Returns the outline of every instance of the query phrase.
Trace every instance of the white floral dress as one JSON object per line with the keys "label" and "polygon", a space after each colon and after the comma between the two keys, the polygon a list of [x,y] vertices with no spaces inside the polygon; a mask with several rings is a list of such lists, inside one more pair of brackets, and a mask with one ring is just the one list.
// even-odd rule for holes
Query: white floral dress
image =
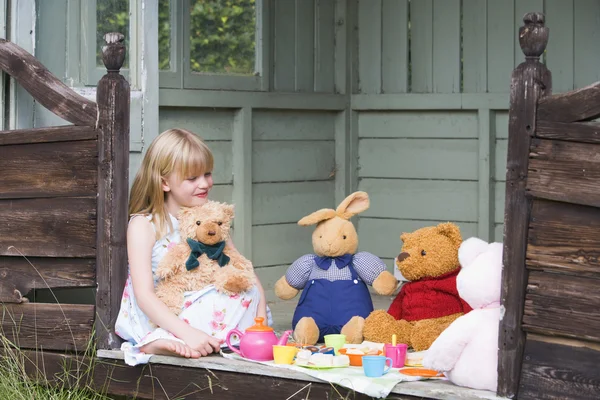
{"label": "white floral dress", "polygon": [[[231,329],[237,328],[243,331],[254,324],[257,308],[260,298],[260,292],[255,286],[249,292],[228,296],[218,291],[211,285],[200,291],[185,293],[183,309],[179,317],[191,325],[222,341]],[[124,290],[119,314],[116,321],[115,330],[117,334],[126,341],[122,344],[121,349],[124,353],[125,362],[129,365],[135,365],[148,362],[152,354],[147,354],[140,352],[139,347],[158,339],[170,339],[184,343],[170,333],[152,323],[139,307],[135,298],[130,276],[128,276]],[[173,230],[155,243],[152,252],[152,270],[155,287],[158,281],[155,273],[159,262],[162,258],[180,239],[178,228],[178,221],[170,215]],[[268,324],[272,325],[272,315],[267,307]],[[151,222],[151,216],[147,217]]]}

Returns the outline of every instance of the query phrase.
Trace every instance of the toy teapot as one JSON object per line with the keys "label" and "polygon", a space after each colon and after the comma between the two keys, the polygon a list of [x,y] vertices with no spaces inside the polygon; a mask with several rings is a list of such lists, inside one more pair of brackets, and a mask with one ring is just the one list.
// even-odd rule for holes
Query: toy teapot
{"label": "toy teapot", "polygon": [[[233,329],[226,335],[226,344],[231,350],[245,358],[260,361],[269,361],[273,360],[273,345],[286,345],[289,336],[292,332],[291,330],[285,331],[279,340],[271,327],[263,325],[264,317],[255,317],[256,324],[246,329],[244,334],[237,329]],[[240,342],[239,351],[230,343],[230,339],[233,334],[238,335]]]}

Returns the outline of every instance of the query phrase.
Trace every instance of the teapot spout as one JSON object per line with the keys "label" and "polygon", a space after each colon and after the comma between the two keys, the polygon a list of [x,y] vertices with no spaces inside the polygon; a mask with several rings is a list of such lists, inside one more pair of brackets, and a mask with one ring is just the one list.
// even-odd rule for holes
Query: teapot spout
{"label": "teapot spout", "polygon": [[292,332],[291,330],[286,330],[288,331],[285,331],[279,340],[277,344],[278,345],[285,346],[287,343],[289,336]]}

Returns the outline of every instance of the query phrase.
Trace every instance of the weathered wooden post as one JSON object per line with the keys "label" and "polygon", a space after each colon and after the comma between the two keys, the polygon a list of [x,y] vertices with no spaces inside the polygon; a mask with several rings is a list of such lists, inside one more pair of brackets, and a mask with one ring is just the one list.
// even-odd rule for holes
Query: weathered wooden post
{"label": "weathered wooden post", "polygon": [[526,193],[526,182],[531,138],[536,132],[536,112],[539,99],[551,94],[551,73],[539,59],[546,47],[550,30],[544,25],[545,19],[543,13],[527,13],[523,18],[524,26],[519,29],[519,42],[526,59],[512,72],[510,98],[508,154],[507,162],[504,227],[504,245],[502,289],[502,303],[505,308],[505,313],[500,325],[498,371],[499,375],[498,395],[514,398],[518,389],[525,336],[521,326],[527,280],[526,259],[528,224],[532,202]]}
{"label": "weathered wooden post", "polygon": [[130,85],[119,72],[125,59],[126,50],[123,42],[125,37],[119,33],[107,33],[104,37],[106,44],[102,49],[102,56],[107,72],[98,83],[97,92],[98,119],[97,124],[99,132],[98,144],[99,148],[98,173],[98,224],[96,272],[97,278],[96,308],[97,312],[95,328],[97,337],[97,348],[102,349],[118,348],[121,341],[114,333],[114,325],[118,314],[122,292],[126,278],[127,259],[126,250],[126,236],[128,200],[129,149],[130,103]]}

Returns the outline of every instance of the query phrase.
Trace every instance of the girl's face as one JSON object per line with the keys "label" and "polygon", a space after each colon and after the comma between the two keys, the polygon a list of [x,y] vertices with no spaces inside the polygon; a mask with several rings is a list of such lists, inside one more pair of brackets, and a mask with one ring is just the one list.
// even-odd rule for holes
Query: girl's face
{"label": "girl's face", "polygon": [[176,174],[172,174],[163,179],[162,187],[163,191],[167,193],[167,203],[169,207],[177,208],[184,207],[191,207],[205,204],[207,200],[209,191],[213,188],[213,181],[212,172],[208,172],[200,176],[185,177],[182,181]]}

